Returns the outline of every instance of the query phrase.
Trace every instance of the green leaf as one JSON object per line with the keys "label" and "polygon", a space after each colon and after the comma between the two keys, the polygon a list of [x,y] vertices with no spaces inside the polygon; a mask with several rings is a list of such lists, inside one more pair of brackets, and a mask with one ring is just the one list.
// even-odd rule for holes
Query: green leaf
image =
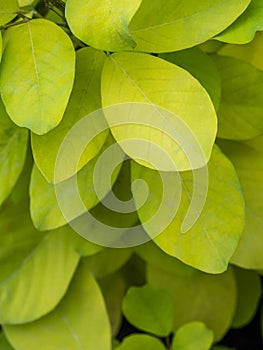
{"label": "green leaf", "polygon": [[178,52],[162,54],[159,57],[179,66],[191,73],[201,84],[205,88],[214,104],[216,110],[218,110],[220,101],[221,93],[221,87],[219,74],[216,66],[212,59],[206,54],[198,48],[194,46],[194,48],[183,50]]}
{"label": "green leaf", "polygon": [[258,270],[263,269],[263,257],[262,253],[263,239],[262,233],[263,227],[263,203],[262,201],[263,185],[262,179],[263,175],[262,150],[263,144],[263,137],[261,136],[253,140],[249,141],[243,144],[238,142],[222,141],[220,139],[220,145],[234,165],[241,183],[245,199],[246,207],[246,219],[244,231],[237,249],[231,261],[238,266],[248,269]]}
{"label": "green leaf", "polygon": [[28,324],[12,326],[4,326],[5,332],[9,340],[16,350],[35,350],[36,343],[38,350],[56,349],[85,350],[96,349],[111,350],[111,344],[110,325],[109,323],[103,298],[96,282],[83,262],[78,269],[73,279],[69,289],[66,295],[56,309],[46,316],[34,322]]}
{"label": "green leaf", "polygon": [[[90,48],[84,48],[76,52],[76,74],[75,81],[72,93],[61,123],[54,129],[45,135],[40,136],[32,133],[32,146],[35,162],[42,173],[49,182],[54,182],[54,174],[56,161],[60,145],[67,134],[74,125],[81,119],[97,109],[101,108],[100,83],[102,70],[105,57],[103,53]],[[108,131],[106,130],[91,141],[81,156],[77,170],[79,170],[98,153],[106,139]],[[89,124],[90,129],[89,132],[95,135],[102,123],[100,119],[98,118],[95,124]],[[75,174],[65,171],[59,175],[61,181]],[[104,118],[101,113],[99,117]],[[77,148],[75,142],[75,149]]]}
{"label": "green leaf", "polygon": [[74,48],[70,39],[63,30],[53,23],[44,19],[34,19],[26,23],[8,29],[4,37],[5,41],[5,46],[2,60],[0,82],[2,98],[8,113],[13,121],[19,126],[26,127],[38,134],[45,134],[59,124],[62,118],[69,99],[73,84],[75,65],[75,55]]}
{"label": "green leaf", "polygon": [[19,9],[17,0],[7,0],[9,1],[4,0],[0,0],[0,26],[4,25],[9,22],[16,17],[16,13]]}
{"label": "green leaf", "polygon": [[0,99],[0,168],[0,178],[1,182],[0,193],[0,206],[11,192],[23,168],[25,161],[27,149],[28,141],[28,132],[24,129],[19,128],[14,125],[10,120],[4,108],[2,101]]}
{"label": "green leaf", "polygon": [[106,1],[100,0],[90,0],[84,3],[82,0],[68,0],[66,4],[66,18],[71,30],[75,36],[87,44],[98,49],[109,51],[117,51],[130,49],[137,46],[128,30],[128,26],[130,21],[140,5],[142,0],[135,0],[131,1],[127,0],[120,2],[117,0]]}
{"label": "green leaf", "polygon": [[[217,121],[215,111],[210,98],[205,90],[197,80],[192,77],[190,73],[177,66],[159,58],[140,53],[124,52],[112,55],[106,60],[102,76],[102,102],[104,107],[114,105],[113,107],[103,109],[114,137],[127,154],[138,162],[163,170],[172,170],[176,169],[183,170],[201,167],[208,161],[215,138]],[[190,154],[190,148],[199,154]],[[189,147],[185,152],[181,149]],[[180,135],[174,130],[180,130]],[[159,156],[161,151],[164,156]]]}
{"label": "green leaf", "polygon": [[231,57],[221,56],[215,56],[214,58],[220,72],[222,88],[222,96],[221,103],[218,114],[219,122],[219,126],[218,137],[226,139],[239,140],[244,140],[253,138],[263,133],[263,121],[262,117],[263,109],[263,101],[259,92],[263,83],[263,72],[247,62]]}
{"label": "green leaf", "polygon": [[141,287],[131,287],[128,291],[123,301],[123,305],[122,307],[124,315],[129,322],[139,329],[156,335],[162,337],[168,336],[171,332],[173,327],[173,306],[172,297],[162,290],[156,289],[148,285]]}
{"label": "green leaf", "polygon": [[[235,251],[242,233],[244,222],[244,204],[239,182],[233,166],[227,158],[222,154],[218,148],[214,148],[211,158],[208,164],[208,193],[206,194],[206,183],[201,179],[204,174],[203,169],[192,172],[172,173],[159,173],[136,164],[132,162],[132,181],[140,179],[146,182],[149,188],[149,195],[144,205],[140,206],[142,201],[140,186],[133,186],[133,193],[139,217],[145,230],[153,239],[158,246],[167,253],[196,268],[209,273],[220,273],[226,270],[230,259]],[[192,207],[193,213],[189,215],[188,209],[194,197],[194,187],[197,183],[199,196],[205,195],[203,208],[198,212],[198,202]],[[192,215],[195,219],[187,231],[183,232],[183,222],[190,222]],[[227,202],[228,211],[224,210]],[[194,173],[198,178],[193,178]]]}
{"label": "green leaf", "polygon": [[1,332],[0,335],[0,349],[3,350],[14,350],[8,342],[3,332]]}
{"label": "green leaf", "polygon": [[18,0],[19,6],[21,7],[25,7],[33,4],[35,0]]}
{"label": "green leaf", "polygon": [[224,31],[220,34],[216,36],[216,39],[224,42],[238,44],[244,44],[250,42],[254,38],[256,31],[263,30],[263,7],[262,0],[252,0],[245,12],[230,26]]}
{"label": "green leaf", "polygon": [[126,287],[126,283],[121,271],[118,271],[113,274],[109,275],[98,281],[105,301],[111,325],[112,335],[115,336],[119,333],[122,323],[122,301],[125,293]]}
{"label": "green leaf", "polygon": [[205,324],[201,322],[192,322],[182,326],[182,327],[178,329],[172,343],[172,350],[209,350],[213,342],[213,332],[207,328]]}
{"label": "green leaf", "polygon": [[237,45],[231,44],[225,44],[218,52],[219,55],[227,56],[231,56],[247,62],[250,63],[258,68],[258,69],[263,70],[263,62],[261,58],[263,53],[263,34],[262,32],[257,32],[253,41],[247,44],[241,45],[235,44]]}
{"label": "green leaf", "polygon": [[183,3],[178,0],[143,0],[141,6],[133,18],[130,24],[130,32],[137,44],[136,50],[150,52],[167,52],[180,50],[194,46],[203,42],[211,38],[226,28],[239,17],[249,4],[251,0],[202,0],[204,1],[189,0]]}
{"label": "green leaf", "polygon": [[124,339],[120,346],[115,349],[118,350],[139,350],[143,349],[146,350],[165,350],[164,346],[159,339],[153,337],[145,334],[134,334],[136,335],[132,335],[125,338]]}
{"label": "green leaf", "polygon": [[161,289],[167,292],[173,299],[174,309],[174,324],[173,329],[175,331],[186,323],[194,321],[202,321],[214,332],[216,341],[221,339],[231,326],[232,319],[234,315],[236,303],[236,287],[234,275],[231,269],[224,273],[219,275],[213,275],[204,273],[196,270],[195,274],[182,276],[176,273],[169,272],[148,264],[147,269],[147,279],[149,284],[155,288]]}
{"label": "green leaf", "polygon": [[261,296],[261,283],[260,278],[257,273],[253,271],[249,271],[238,268],[235,268],[234,270],[237,283],[238,292],[237,295],[238,296],[237,303],[237,307],[234,319],[232,324],[232,328],[240,328],[246,326],[253,318],[256,312]]}
{"label": "green leaf", "polygon": [[[30,186],[30,199],[31,197],[30,207],[31,217],[36,228],[40,230],[49,230],[57,228],[78,217],[98,204],[99,200],[98,194],[94,189],[94,170],[99,159],[104,150],[114,142],[113,138],[110,135],[100,153],[83,167],[80,172],[74,176],[66,180],[55,185],[47,182],[36,166],[33,167]],[[118,166],[113,173],[112,179],[112,183],[106,182],[104,177],[98,178],[97,183],[99,186],[99,193],[102,198],[111,190],[111,186],[116,180],[122,166]],[[79,207],[78,196],[80,195],[85,207]],[[58,190],[60,194],[60,204],[63,200],[63,208],[59,205],[57,197]],[[74,184],[77,178],[79,192],[76,193]],[[119,148],[119,153],[124,156],[123,152]],[[62,215],[66,213],[66,217]]]}
{"label": "green leaf", "polygon": [[106,248],[97,254],[86,258],[86,265],[88,266],[89,270],[97,279],[102,278],[116,271],[122,267],[129,259],[131,257],[132,251],[131,249]]}

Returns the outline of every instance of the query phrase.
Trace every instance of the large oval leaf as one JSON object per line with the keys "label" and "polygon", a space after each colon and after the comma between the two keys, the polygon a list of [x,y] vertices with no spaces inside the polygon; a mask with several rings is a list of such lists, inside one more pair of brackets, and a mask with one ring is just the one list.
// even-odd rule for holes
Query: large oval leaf
{"label": "large oval leaf", "polygon": [[178,329],[172,343],[172,350],[209,350],[213,342],[213,332],[205,326],[205,324],[201,322],[191,322]]}
{"label": "large oval leaf", "polygon": [[44,134],[58,125],[62,118],[72,89],[74,77],[75,63],[75,54],[73,45],[70,39],[63,30],[53,23],[44,19],[35,19],[24,24],[10,28],[5,35],[5,46],[2,60],[0,82],[2,98],[8,113],[13,121],[20,126],[29,128],[34,132],[38,134]]}
{"label": "large oval leaf", "polygon": [[[217,121],[215,111],[210,98],[205,90],[197,80],[188,72],[177,66],[159,58],[140,53],[123,52],[112,55],[106,60],[102,77],[102,101],[104,106],[115,105],[104,109],[105,115],[111,128],[114,137],[127,154],[139,162],[163,170],[184,170],[203,166],[208,161],[215,138]],[[160,152],[165,156],[160,156]]]}
{"label": "large oval leaf", "polygon": [[242,144],[242,143],[226,141],[220,141],[220,145],[224,151],[234,164],[241,183],[245,198],[246,208],[246,219],[244,231],[237,249],[231,261],[238,266],[248,269],[260,270],[263,269],[263,257],[262,253],[263,239],[263,203],[262,201],[263,185],[262,179],[263,175],[263,167],[262,156],[263,138],[262,136],[255,139]]}
{"label": "large oval leaf", "polygon": [[253,39],[256,32],[263,29],[263,5],[262,0],[252,0],[245,12],[230,26],[224,31],[220,34],[216,36],[216,40],[217,39],[224,42],[238,44],[244,44],[249,42]]}
{"label": "large oval leaf", "polygon": [[235,310],[236,300],[236,287],[234,275],[231,269],[224,273],[219,275],[206,274],[196,270],[194,274],[190,275],[179,275],[176,273],[168,272],[148,264],[147,269],[147,279],[149,284],[156,288],[166,290],[173,299],[174,307],[174,332],[186,323],[194,321],[203,321],[210,329],[214,331],[215,336],[215,340],[221,339],[225,333],[230,327]]}
{"label": "large oval leaf", "polygon": [[218,112],[219,126],[218,137],[226,139],[239,140],[243,140],[250,139],[259,135],[263,132],[263,120],[262,116],[263,112],[263,101],[259,92],[263,83],[263,72],[259,70],[254,66],[242,60],[237,59],[233,57],[219,56],[215,56],[214,59],[217,64],[221,78],[222,92],[221,104]]}
{"label": "large oval leaf", "polygon": [[149,285],[141,287],[131,287],[123,300],[123,305],[122,307],[124,315],[129,322],[139,329],[156,335],[162,337],[168,336],[171,332],[173,327],[173,302],[171,297],[166,292],[154,288]]}
{"label": "large oval leaf", "polygon": [[55,310],[48,315],[37,321],[28,324],[17,326],[4,326],[5,332],[11,344],[18,350],[35,350],[36,343],[39,350],[56,349],[85,350],[96,349],[111,350],[111,341],[110,326],[103,298],[99,288],[96,282],[83,262],[78,269],[76,274],[65,297]]}
{"label": "large oval leaf", "polygon": [[[133,192],[140,219],[146,231],[154,240],[157,245],[167,253],[194,267],[210,273],[220,273],[226,270],[229,261],[236,249],[243,229],[244,221],[244,204],[239,182],[233,166],[223,154],[215,147],[208,165],[209,186],[204,206],[200,213],[195,212],[198,208],[194,206],[193,215],[197,216],[196,220],[187,232],[182,232],[183,223],[190,205],[194,189],[197,185],[200,194],[204,185],[199,178],[198,183],[193,179],[192,172],[180,172],[180,183],[175,173],[162,173],[159,177],[157,172],[136,164],[132,162],[132,180],[141,179],[149,185],[149,196],[144,205],[140,207],[141,197],[140,187],[134,186]],[[163,190],[162,180],[171,189],[168,194]],[[177,210],[170,204],[179,201]],[[180,189],[182,189],[182,195],[180,201]],[[157,209],[163,215],[158,215]],[[201,169],[193,172],[201,172]],[[227,206],[228,210],[222,210]]]}
{"label": "large oval leaf", "polygon": [[[56,160],[59,148],[64,138],[70,129],[82,118],[86,116],[93,111],[101,108],[101,97],[100,86],[101,74],[105,57],[103,53],[90,48],[84,48],[76,52],[76,75],[73,90],[67,107],[61,123],[56,128],[45,135],[40,136],[32,133],[32,146],[35,162],[42,173],[49,182],[54,182],[54,175]],[[98,153],[106,139],[108,132],[106,130],[93,139],[82,154],[79,162],[77,170],[79,170]],[[98,117],[96,124],[89,123],[90,132],[97,133],[97,129],[100,129],[101,121]],[[73,175],[73,173],[65,172],[60,177],[61,181]],[[97,116],[103,118],[102,113]]]}
{"label": "large oval leaf", "polygon": [[142,4],[130,23],[130,31],[137,44],[136,50],[150,52],[166,52],[175,51],[191,47],[201,43],[213,37],[234,22],[246,8],[251,0],[202,0],[204,1],[189,0],[183,3],[178,0],[143,0]]}
{"label": "large oval leaf", "polygon": [[102,0],[88,0],[84,4],[82,0],[68,0],[66,4],[66,18],[73,34],[87,44],[98,49],[109,51],[117,51],[130,49],[137,46],[128,30],[128,26],[130,21],[140,5],[142,0],[122,0],[121,2],[117,0],[106,1]]}
{"label": "large oval leaf", "polygon": [[23,168],[25,161],[28,142],[28,134],[27,130],[18,127],[11,122],[4,108],[2,101],[0,99],[0,168],[0,180],[1,184],[0,191],[0,206],[8,196],[12,190]]}

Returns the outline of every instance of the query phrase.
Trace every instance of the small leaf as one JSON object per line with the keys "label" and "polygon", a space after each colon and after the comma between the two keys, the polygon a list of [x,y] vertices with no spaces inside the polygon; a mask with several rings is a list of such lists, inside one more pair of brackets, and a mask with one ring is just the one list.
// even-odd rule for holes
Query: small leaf
{"label": "small leaf", "polygon": [[25,161],[28,143],[28,134],[27,130],[19,128],[11,122],[4,108],[2,101],[0,99],[0,168],[0,179],[1,183],[0,192],[0,206],[11,192],[23,168]]}
{"label": "small leaf", "polygon": [[235,268],[234,270],[237,283],[238,293],[237,303],[237,307],[234,319],[232,324],[232,328],[240,328],[245,326],[250,323],[254,316],[258,307],[259,302],[261,297],[261,283],[260,278],[257,273],[253,271],[249,271],[238,268]]}
{"label": "small leaf", "polygon": [[0,349],[3,350],[14,350],[8,342],[3,332],[1,332],[0,335]]}
{"label": "small leaf", "polygon": [[234,275],[231,269],[222,274],[216,275],[207,274],[196,270],[194,274],[190,275],[180,275],[176,273],[169,272],[148,264],[146,273],[148,282],[152,287],[166,291],[173,299],[174,321],[173,330],[177,331],[180,327],[189,322],[196,321],[202,321],[214,332],[216,341],[220,340],[229,329],[235,312],[236,302],[236,287]]}
{"label": "small leaf", "polygon": [[201,43],[211,38],[226,28],[239,17],[249,4],[251,0],[202,0],[204,1],[189,0],[183,3],[177,0],[143,0],[141,6],[133,18],[130,24],[130,32],[137,44],[136,50],[148,52],[167,52],[176,51],[191,47]]}
{"label": "small leaf", "polygon": [[263,30],[263,7],[262,0],[252,0],[251,2],[243,14],[230,26],[224,31],[220,34],[216,36],[216,39],[224,42],[236,44],[244,44],[250,42],[254,38],[256,31]]}
{"label": "small leaf", "polygon": [[263,83],[263,72],[247,62],[231,57],[221,56],[213,56],[218,67],[221,78],[222,92],[221,104],[218,112],[219,126],[218,137],[226,139],[239,140],[244,140],[253,138],[263,133],[263,120],[262,116],[263,110],[263,101],[259,92]]}
{"label": "small leaf", "polygon": [[96,349],[111,350],[111,344],[110,325],[109,323],[103,298],[96,282],[86,267],[82,262],[74,277],[67,293],[60,304],[50,313],[46,316],[34,322],[22,325],[9,326],[5,325],[4,330],[9,340],[16,350],[35,350],[35,346],[37,345],[38,350],[56,349],[85,350]]}
{"label": "small leaf", "polygon": [[159,339],[153,337],[145,334],[135,334],[124,338],[124,339],[120,346],[117,347],[116,350],[142,350],[140,349],[149,350],[165,350],[164,346]]}
{"label": "small leaf", "polygon": [[216,110],[218,110],[220,101],[221,89],[220,79],[218,71],[216,66],[212,59],[206,54],[198,48],[194,46],[194,48],[183,50],[178,52],[162,54],[159,57],[179,66],[191,73],[200,83],[206,90],[208,92],[211,99],[212,100]]}
{"label": "small leaf", "polygon": [[2,60],[0,81],[2,98],[8,113],[13,121],[19,126],[26,127],[38,134],[45,134],[59,124],[62,118],[69,99],[73,84],[75,65],[75,55],[74,48],[70,39],[63,30],[52,22],[44,19],[34,19],[26,23],[8,29],[5,35],[5,46]]}
{"label": "small leaf", "polygon": [[[139,217],[145,230],[153,239],[158,246],[168,254],[177,258],[189,265],[209,273],[220,273],[226,270],[230,259],[235,251],[241,236],[244,224],[244,202],[239,182],[233,166],[218,148],[214,148],[211,158],[208,164],[207,174],[204,173],[204,169],[195,170],[194,172],[171,173],[159,173],[136,164],[132,162],[132,182],[139,178],[148,184],[149,194],[143,206],[139,206],[142,201],[140,187],[133,186],[133,193]],[[198,200],[204,195],[204,204],[199,211],[199,202],[195,202],[194,208],[190,206],[194,197],[194,191],[197,186]],[[183,222],[187,223],[187,231],[183,232]],[[188,224],[193,217],[192,226]],[[194,211],[189,215],[189,208]],[[193,177],[194,173],[197,177]]]}
{"label": "small leaf", "polygon": [[127,0],[123,0],[120,2],[117,0],[106,1],[100,0],[90,0],[85,3],[81,0],[68,0],[66,4],[66,18],[70,28],[75,36],[87,44],[98,49],[109,51],[117,51],[130,49],[135,47],[136,45],[128,29],[128,24],[139,7],[142,0],[135,0],[131,1]]}
{"label": "small leaf", "polygon": [[192,322],[182,326],[182,327],[178,329],[172,343],[172,350],[209,350],[213,342],[213,332],[205,326],[205,324],[201,322]]}
{"label": "small leaf", "polygon": [[141,287],[131,287],[128,291],[123,301],[123,313],[127,320],[137,328],[150,333],[163,337],[167,336],[171,333],[173,325],[173,303],[171,297],[165,292],[161,290],[155,289],[148,285]]}
{"label": "small leaf", "polygon": [[[90,48],[84,48],[76,52],[76,74],[75,81],[72,93],[61,123],[54,129],[45,135],[40,136],[32,133],[32,148],[35,161],[39,169],[46,178],[48,182],[54,182],[54,174],[57,156],[59,149],[65,137],[70,130],[78,121],[97,109],[101,108],[100,83],[102,70],[105,57],[103,53]],[[98,135],[87,146],[80,158],[77,170],[79,170],[98,153],[105,141],[109,130],[105,130],[104,132]],[[101,112],[98,116],[96,124],[89,123],[89,133],[95,135],[103,123],[99,118],[104,118]],[[60,182],[75,174],[71,172],[65,172],[65,170],[60,175]],[[75,150],[78,138],[88,136],[78,134],[74,144]],[[66,156],[70,157],[70,153]]]}
{"label": "small leaf", "polygon": [[262,157],[263,137],[261,136],[245,143],[233,142],[220,140],[219,143],[225,153],[230,159],[234,165],[241,183],[245,199],[246,207],[246,219],[244,231],[237,249],[231,260],[232,263],[243,268],[248,269],[260,270],[263,269],[263,257],[262,253],[263,239],[263,203],[262,201],[263,185],[262,179],[263,175],[263,166]]}
{"label": "small leaf", "polygon": [[188,72],[177,66],[159,58],[140,53],[124,52],[112,55],[106,60],[102,76],[102,102],[104,107],[111,106],[104,109],[105,116],[110,126],[114,137],[127,154],[138,162],[150,167],[162,170],[187,170],[204,166],[209,159],[216,134],[217,122],[214,107],[208,94],[198,81]]}
{"label": "small leaf", "polygon": [[19,10],[18,4],[17,0],[7,0],[9,1],[4,0],[0,0],[0,26],[7,24],[9,22],[17,16],[16,12]]}

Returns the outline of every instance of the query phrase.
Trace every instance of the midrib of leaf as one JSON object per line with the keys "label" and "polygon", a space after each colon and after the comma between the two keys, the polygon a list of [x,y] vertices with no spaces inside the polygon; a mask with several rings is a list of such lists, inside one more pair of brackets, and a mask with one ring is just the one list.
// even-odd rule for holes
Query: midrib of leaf
{"label": "midrib of leaf", "polygon": [[63,314],[63,312],[58,310],[57,312],[62,321],[66,326],[69,331],[69,332],[74,340],[78,346],[79,350],[85,350],[81,343],[81,342],[77,334],[74,330],[70,323],[70,322],[67,317]]}
{"label": "midrib of leaf", "polygon": [[39,74],[38,70],[36,57],[34,48],[34,44],[31,30],[30,26],[30,22],[27,23],[27,24],[29,35],[30,42],[32,55],[33,62],[34,66],[34,70],[37,83],[37,91],[39,102],[39,107],[40,119],[39,117],[40,123],[40,128],[42,131],[42,115],[43,111],[42,100],[40,92],[40,83]]}
{"label": "midrib of leaf", "polygon": [[230,1],[228,0],[227,0],[222,3],[218,3],[215,7],[213,4],[210,6],[201,11],[196,12],[190,16],[187,16],[181,17],[173,21],[166,22],[161,24],[158,24],[143,28],[135,30],[131,30],[132,33],[144,31],[146,31],[157,28],[162,27],[169,25],[175,24],[180,21],[193,18],[200,15],[201,14],[206,14],[206,12],[208,12],[214,7],[215,10],[218,6],[220,7],[224,5],[226,3]]}

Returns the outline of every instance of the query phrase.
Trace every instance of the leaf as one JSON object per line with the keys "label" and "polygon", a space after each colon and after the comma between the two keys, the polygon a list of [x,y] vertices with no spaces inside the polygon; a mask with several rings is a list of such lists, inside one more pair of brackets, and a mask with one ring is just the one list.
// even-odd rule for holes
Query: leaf
{"label": "leaf", "polygon": [[17,0],[7,0],[9,1],[4,0],[0,0],[0,26],[7,24],[9,22],[16,17],[17,14],[16,13],[19,9]]}
{"label": "leaf", "polygon": [[184,170],[203,166],[209,159],[216,132],[216,117],[214,108],[210,98],[204,88],[185,70],[159,58],[140,53],[123,52],[112,55],[106,60],[102,76],[102,102],[104,107],[111,106],[103,109],[114,137],[127,154],[138,162],[162,170]]}
{"label": "leaf", "polygon": [[44,134],[51,130],[59,124],[62,118],[73,86],[75,63],[75,55],[74,48],[70,39],[63,30],[53,23],[44,19],[34,19],[26,23],[8,29],[4,37],[5,41],[5,46],[2,60],[0,82],[2,99],[9,115],[16,124],[22,127],[26,127],[38,134]]}
{"label": "leaf", "polygon": [[123,305],[122,307],[123,313],[127,320],[138,329],[163,337],[167,336],[171,333],[173,325],[173,305],[172,298],[164,291],[153,288],[149,285],[141,287],[131,287],[123,300]]}
{"label": "leaf", "polygon": [[239,140],[244,140],[256,137],[263,132],[263,121],[262,117],[263,109],[263,101],[259,92],[263,83],[263,72],[250,64],[232,57],[220,56],[215,56],[214,59],[217,64],[221,78],[222,90],[222,96],[221,103],[218,114],[219,122],[219,126],[218,137],[226,139]]}
{"label": "leaf", "polygon": [[[168,254],[177,258],[189,265],[209,273],[220,273],[226,270],[230,259],[235,251],[241,236],[244,224],[244,204],[239,182],[233,166],[227,158],[222,154],[218,148],[214,148],[211,158],[208,164],[207,175],[202,168],[193,172],[171,173],[160,173],[132,163],[132,182],[139,178],[148,184],[149,194],[143,206],[139,206],[142,201],[140,186],[133,186],[133,193],[139,217],[145,230],[153,239],[158,246]],[[195,195],[198,201],[204,195],[204,205],[199,208],[200,203],[195,200]],[[187,226],[187,231],[183,231],[185,222]],[[209,182],[208,192],[205,191]],[[192,192],[197,186],[196,193]],[[190,208],[191,203],[196,203]]]}
{"label": "leaf", "polygon": [[213,275],[204,273],[197,270],[191,275],[181,275],[163,270],[152,265],[147,264],[147,281],[152,287],[164,290],[172,297],[174,306],[174,323],[173,330],[177,331],[180,327],[189,322],[196,321],[200,321],[206,324],[209,329],[213,330],[215,337],[215,341],[220,340],[229,329],[234,315],[236,303],[236,287],[234,275],[231,269],[224,273],[219,275]]}
{"label": "leaf", "polygon": [[123,0],[121,3],[116,0],[105,1],[101,0],[89,0],[84,4],[82,0],[68,0],[66,4],[66,18],[70,28],[74,35],[85,43],[100,50],[109,51],[117,51],[130,49],[135,47],[136,45],[128,29],[128,25],[140,5],[142,0],[135,0],[131,1],[127,0]]}
{"label": "leaf", "polygon": [[223,45],[221,49],[218,52],[219,55],[228,56],[234,57],[247,62],[257,67],[258,69],[263,70],[263,65],[261,57],[263,52],[263,34],[262,32],[258,32],[255,36],[254,40],[247,44],[241,45],[237,44],[235,45],[231,44],[227,44]]}
{"label": "leaf", "polygon": [[121,307],[126,288],[126,284],[125,280],[120,271],[118,271],[113,274],[109,275],[98,281],[106,304],[108,314],[110,319],[112,335],[116,337],[120,330],[122,323],[122,311]]}
{"label": "leaf", "polygon": [[263,30],[263,5],[261,0],[252,0],[247,8],[243,13],[234,23],[221,33],[215,37],[216,39],[224,42],[238,44],[244,44],[250,42],[254,38],[256,31]]}
{"label": "leaf", "polygon": [[263,204],[262,200],[263,186],[262,180],[263,172],[262,153],[263,137],[261,136],[254,140],[248,141],[243,144],[238,142],[222,141],[220,139],[220,145],[234,165],[241,183],[245,199],[246,207],[246,219],[244,231],[237,249],[231,260],[234,264],[243,268],[258,270],[263,269],[263,258],[262,254],[263,238],[262,232],[263,228]]}
{"label": "leaf", "polygon": [[172,350],[209,350],[213,342],[213,332],[207,328],[205,324],[201,322],[192,322],[182,326],[182,327],[178,329],[172,343]]}
{"label": "leaf", "polygon": [[[76,74],[75,81],[72,93],[61,123],[54,129],[45,135],[40,136],[32,133],[32,148],[35,161],[39,169],[46,178],[48,182],[54,182],[54,172],[59,148],[67,134],[70,130],[78,121],[97,109],[101,108],[100,83],[102,69],[105,58],[104,54],[91,48],[84,48],[76,52]],[[102,134],[97,135],[87,146],[79,161],[77,170],[79,170],[98,153],[105,141],[109,130],[105,130]],[[97,130],[103,127],[103,121],[100,120],[105,117],[99,113],[95,124],[89,124],[89,132],[93,135],[97,134]],[[65,169],[60,175],[60,182],[71,176],[75,174],[71,172],[65,172]],[[74,149],[77,150],[77,146],[78,138],[88,136],[79,134],[74,143]],[[70,162],[70,154],[68,154],[69,160]]]}
{"label": "leaf", "polygon": [[3,332],[1,332],[0,335],[0,349],[3,350],[14,350],[8,342]]}
{"label": "leaf", "polygon": [[[103,176],[98,177],[96,181],[97,185],[97,191],[95,190],[93,178],[97,163],[103,153],[115,140],[110,136],[101,150],[98,155],[85,165],[79,173],[68,179],[55,185],[47,182],[36,166],[33,167],[30,186],[30,196],[31,200],[30,207],[31,217],[36,228],[40,230],[51,230],[62,226],[76,218],[97,205],[100,200],[98,195],[105,197],[110,190],[112,185],[116,180],[122,166],[118,166],[113,173],[112,178],[112,182],[108,183]],[[109,159],[108,164],[104,164],[104,170],[110,168],[111,159]],[[123,152],[119,149],[119,156],[123,158],[124,156]],[[83,206],[79,204],[79,195],[83,202]],[[77,180],[78,188],[74,187]]]}
{"label": "leaf", "polygon": [[161,54],[159,57],[179,66],[191,73],[200,83],[204,87],[208,93],[214,105],[216,110],[218,110],[220,101],[221,89],[220,78],[215,64],[211,58],[197,47],[192,48],[184,50],[178,52]]}
{"label": "leaf", "polygon": [[39,350],[54,349],[64,349],[77,350],[81,349],[85,350],[96,349],[111,350],[111,342],[110,327],[103,298],[96,282],[83,262],[78,269],[73,279],[69,289],[66,295],[56,309],[46,316],[34,322],[28,324],[12,326],[4,326],[5,332],[9,340],[16,350],[34,350],[36,343]]}
{"label": "leaf", "polygon": [[20,7],[24,7],[29,6],[33,4],[35,0],[18,0],[19,5]]}
{"label": "leaf", "polygon": [[250,2],[250,0],[204,0],[200,2],[193,0],[188,0],[186,4],[176,0],[143,0],[140,8],[133,18],[129,26],[131,34],[137,43],[136,50],[150,52],[165,52],[176,51],[191,47],[201,43],[211,38],[226,28],[239,17],[241,13],[245,10]]}
{"label": "leaf", "polygon": [[164,346],[159,339],[153,337],[145,334],[135,334],[129,336],[125,338],[124,339],[120,346],[115,349],[118,350],[142,350],[140,349],[149,350],[165,350]]}
{"label": "leaf", "polygon": [[126,249],[121,249],[105,248],[100,252],[90,257],[86,258],[86,264],[89,269],[89,271],[93,274],[95,278],[99,279],[104,277],[113,273],[119,269],[128,261],[132,254],[132,250],[128,248]]}
{"label": "leaf", "polygon": [[233,318],[232,328],[240,328],[245,326],[250,323],[254,316],[258,307],[259,302],[261,297],[261,283],[260,278],[257,273],[253,271],[249,271],[238,268],[235,268],[234,270],[237,283],[238,293],[237,303],[237,307],[234,319]]}
{"label": "leaf", "polygon": [[25,161],[27,151],[28,139],[28,133],[26,130],[16,127],[10,120],[4,108],[2,101],[0,99],[0,168],[0,178],[1,182],[0,193],[0,206],[11,192],[23,168]]}

